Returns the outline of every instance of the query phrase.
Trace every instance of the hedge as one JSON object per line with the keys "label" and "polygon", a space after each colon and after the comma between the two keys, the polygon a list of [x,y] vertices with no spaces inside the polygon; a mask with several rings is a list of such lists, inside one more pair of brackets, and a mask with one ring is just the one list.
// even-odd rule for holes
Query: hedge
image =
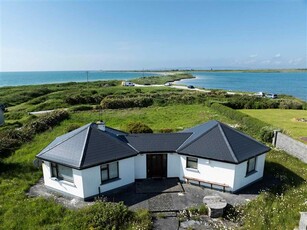
{"label": "hedge", "polygon": [[34,135],[45,131],[55,126],[61,122],[69,117],[69,113],[66,111],[61,110],[43,115],[26,125],[22,128],[17,130],[18,129],[10,129],[0,132],[0,156],[3,157],[7,156],[14,151],[24,143],[33,139]]}
{"label": "hedge", "polygon": [[153,131],[150,127],[143,123],[139,122],[132,122],[127,125],[127,132],[132,133],[153,133]]}
{"label": "hedge", "polygon": [[218,103],[213,103],[210,107],[217,111],[221,114],[237,122],[246,128],[246,132],[253,136],[255,136],[261,139],[262,141],[271,143],[272,142],[273,134],[273,127],[272,127],[268,124],[255,118],[253,118],[247,115],[228,107]]}
{"label": "hedge", "polygon": [[101,107],[105,109],[119,109],[124,108],[143,107],[147,107],[152,105],[153,103],[153,99],[148,97],[144,97],[128,98],[113,98],[105,97],[101,102]]}

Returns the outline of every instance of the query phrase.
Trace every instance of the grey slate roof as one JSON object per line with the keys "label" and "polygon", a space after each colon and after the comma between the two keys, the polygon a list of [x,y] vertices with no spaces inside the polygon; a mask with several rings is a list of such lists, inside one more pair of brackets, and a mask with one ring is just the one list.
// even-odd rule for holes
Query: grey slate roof
{"label": "grey slate roof", "polygon": [[73,131],[58,137],[36,156],[40,159],[50,161],[69,166],[74,168],[81,169],[137,155],[139,153],[177,152],[179,154],[187,155],[237,164],[270,150],[271,149],[248,136],[224,124],[217,121],[211,121],[183,131],[178,133],[150,134],[129,134],[106,126],[105,131],[100,130],[96,124],[92,123],[79,128]]}
{"label": "grey slate roof", "polygon": [[190,132],[194,133],[176,150],[180,154],[185,154],[194,156],[204,158],[227,162],[234,163],[240,163],[246,160],[266,152],[271,149],[266,146],[246,135],[224,124],[217,121],[210,121],[204,124],[182,131],[185,132]]}
{"label": "grey slate roof", "polygon": [[139,152],[141,153],[166,152],[175,152],[178,148],[188,137],[192,135],[192,133],[165,133],[157,134],[149,133],[145,133],[143,134],[130,134],[125,136],[126,140]]}
{"label": "grey slate roof", "polygon": [[[96,124],[88,124],[73,131],[63,135],[57,138],[36,156],[40,159],[58,163],[80,169],[90,167],[99,164],[136,155],[138,153],[126,143],[115,137],[116,132],[112,129],[106,128],[105,132],[98,129]],[[123,133],[119,131],[119,133]]]}

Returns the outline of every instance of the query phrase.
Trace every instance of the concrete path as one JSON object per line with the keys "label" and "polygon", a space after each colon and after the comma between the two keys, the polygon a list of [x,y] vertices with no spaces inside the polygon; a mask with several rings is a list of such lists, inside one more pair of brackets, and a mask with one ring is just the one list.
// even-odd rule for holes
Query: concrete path
{"label": "concrete path", "polygon": [[68,108],[62,108],[64,109],[60,109],[48,110],[41,111],[29,112],[28,114],[32,115],[36,115],[49,113],[53,112],[57,110],[68,110]]}

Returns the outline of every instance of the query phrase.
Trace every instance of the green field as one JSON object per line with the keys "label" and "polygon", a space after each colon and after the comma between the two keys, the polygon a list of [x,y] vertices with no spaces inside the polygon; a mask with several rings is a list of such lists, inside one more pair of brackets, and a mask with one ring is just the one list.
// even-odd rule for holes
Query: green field
{"label": "green field", "polygon": [[307,122],[303,122],[296,120],[303,118],[307,120],[307,111],[305,110],[301,110],[269,109],[262,110],[262,109],[257,110],[253,109],[246,109],[244,110],[238,110],[240,111],[250,116],[251,116],[268,123],[278,128],[283,129],[285,130],[287,134],[298,140],[303,141],[301,138],[303,137],[307,137]]}

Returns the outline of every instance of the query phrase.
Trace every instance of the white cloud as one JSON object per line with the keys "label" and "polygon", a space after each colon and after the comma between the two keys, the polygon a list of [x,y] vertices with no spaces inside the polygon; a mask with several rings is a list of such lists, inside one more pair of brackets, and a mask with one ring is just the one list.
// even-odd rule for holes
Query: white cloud
{"label": "white cloud", "polygon": [[277,55],[276,53],[274,57],[276,58],[280,58],[281,56],[280,52],[279,54],[278,52]]}
{"label": "white cloud", "polygon": [[251,58],[255,58],[259,55],[257,54],[252,54],[248,56]]}

